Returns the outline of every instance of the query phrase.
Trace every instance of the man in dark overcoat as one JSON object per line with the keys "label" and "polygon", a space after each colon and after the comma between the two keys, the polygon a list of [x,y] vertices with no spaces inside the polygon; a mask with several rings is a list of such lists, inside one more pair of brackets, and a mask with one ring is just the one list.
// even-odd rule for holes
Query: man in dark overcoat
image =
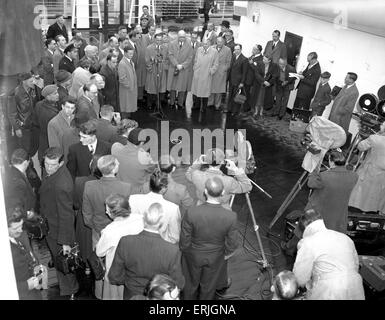
{"label": "man in dark overcoat", "polygon": [[[74,228],[75,218],[75,214],[73,208],[73,180],[68,170],[64,164],[62,151],[58,148],[48,148],[44,156],[44,164],[47,175],[43,180],[40,190],[40,214],[48,219],[49,233],[46,238],[55,268],[57,263],[57,255],[61,250],[65,255],[70,252],[75,240],[75,232]],[[56,269],[61,296],[68,296],[73,300],[79,288],[79,286],[74,273],[65,274]]]}

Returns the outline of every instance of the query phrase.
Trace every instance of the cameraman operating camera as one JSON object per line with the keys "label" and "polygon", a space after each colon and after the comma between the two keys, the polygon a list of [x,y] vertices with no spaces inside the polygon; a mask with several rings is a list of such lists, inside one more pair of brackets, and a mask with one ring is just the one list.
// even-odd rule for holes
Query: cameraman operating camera
{"label": "cameraman operating camera", "polygon": [[[209,178],[220,177],[223,183],[225,192],[220,201],[224,208],[230,209],[230,200],[232,194],[240,194],[249,192],[253,188],[243,168],[238,168],[232,160],[226,160],[224,153],[221,149],[217,148],[207,150],[206,155],[201,155],[189,168],[186,173],[186,178],[194,184],[196,188],[196,194],[198,200],[197,205],[204,203],[206,200],[204,195],[205,183]],[[225,163],[228,175],[225,175],[221,170],[221,168]]]}

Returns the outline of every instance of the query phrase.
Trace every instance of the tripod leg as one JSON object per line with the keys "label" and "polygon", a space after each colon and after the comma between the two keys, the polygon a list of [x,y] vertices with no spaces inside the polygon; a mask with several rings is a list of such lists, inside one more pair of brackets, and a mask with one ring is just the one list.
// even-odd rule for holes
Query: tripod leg
{"label": "tripod leg", "polygon": [[255,233],[257,237],[258,242],[261,252],[263,264],[264,269],[265,268],[268,266],[268,262],[266,258],[264,250],[260,236],[259,231],[259,227],[256,222],[253,209],[251,203],[249,196],[249,192],[245,194],[246,199],[249,209],[252,220]]}
{"label": "tripod leg", "polygon": [[308,178],[308,172],[304,171],[299,179],[296,183],[293,188],[280,207],[277,211],[277,213],[270,224],[269,226],[270,230],[276,222],[281,216],[290,204],[301,189],[306,182]]}

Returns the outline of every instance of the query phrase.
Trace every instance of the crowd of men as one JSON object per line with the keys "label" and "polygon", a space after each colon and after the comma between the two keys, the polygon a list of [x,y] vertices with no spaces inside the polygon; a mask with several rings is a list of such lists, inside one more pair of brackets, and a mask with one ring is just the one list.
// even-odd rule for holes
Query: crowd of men
{"label": "crowd of men", "polygon": [[[19,293],[22,298],[39,298],[41,285],[35,268],[39,264],[22,230],[23,222],[36,215],[44,217],[48,222],[49,232],[45,237],[57,275],[61,295],[74,299],[80,287],[75,273],[64,273],[57,268],[58,253],[69,254],[75,242],[79,245],[80,255],[86,263],[93,254],[105,258],[106,272],[104,279],[95,281],[94,296],[99,299],[147,299],[151,297],[177,299],[182,289],[184,299],[214,299],[216,292],[225,290],[230,284],[227,272],[227,261],[237,250],[237,214],[231,210],[230,200],[232,195],[249,192],[252,187],[244,169],[226,158],[221,149],[210,149],[181,174],[181,169],[170,155],[154,160],[143,147],[140,125],[130,117],[139,108],[155,108],[159,96],[161,103],[179,109],[185,109],[186,91],[194,95],[194,108],[204,113],[209,106],[237,116],[241,110],[260,117],[267,108],[281,119],[285,115],[288,98],[295,81],[290,75],[296,69],[287,64],[285,44],[279,40],[280,34],[276,29],[264,50],[261,45],[254,46],[251,58],[242,55],[242,44],[235,44],[229,21],[223,21],[219,35],[211,22],[199,40],[198,32],[179,31],[176,39],[170,41],[167,27],[158,33],[145,5],[140,25],[120,26],[116,35],[110,37],[101,50],[90,44],[75,29],[69,42],[62,15],[47,31],[46,49],[39,65],[31,72],[20,74],[20,82],[9,99],[9,119],[19,147],[12,152],[6,176],[5,193],[10,238]],[[329,298],[363,298],[357,272],[357,256],[353,244],[343,235],[346,222],[343,217],[332,225],[322,203],[316,203],[315,197],[303,217],[297,262],[293,270],[300,287],[312,283],[317,288],[313,275],[321,272],[310,267],[308,255],[315,259],[334,246],[334,259],[342,252],[347,254],[330,264],[330,275],[354,275],[354,283],[346,277],[346,287],[354,289],[351,296],[328,294]],[[320,115],[331,101],[328,71],[321,74],[316,52],[308,54],[309,65],[300,75],[295,106]],[[335,98],[330,118],[347,130],[358,91],[355,86],[356,74],[348,73],[345,86]],[[33,168],[31,158],[37,153],[42,168]],[[243,91],[247,100],[241,105],[235,97]],[[311,241],[322,247],[316,255],[312,250]],[[155,281],[157,285],[155,293],[148,295],[149,287]],[[318,298],[317,294],[308,287],[308,298]],[[226,175],[221,169],[224,165],[234,174]],[[228,105],[222,104],[227,91],[229,95]],[[344,162],[337,157],[330,160],[337,164]],[[92,272],[88,263],[84,274]],[[311,238],[319,231],[320,239]],[[323,238],[330,239],[321,246]],[[333,245],[341,242],[339,249]]]}

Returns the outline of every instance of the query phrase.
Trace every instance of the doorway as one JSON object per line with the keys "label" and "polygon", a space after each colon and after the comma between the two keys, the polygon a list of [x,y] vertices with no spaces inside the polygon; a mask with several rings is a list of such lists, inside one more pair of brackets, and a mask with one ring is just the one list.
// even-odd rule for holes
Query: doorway
{"label": "doorway", "polygon": [[286,44],[287,50],[287,63],[294,67],[297,68],[297,64],[302,45],[303,37],[297,35],[290,32],[286,32],[285,35],[284,43]]}

